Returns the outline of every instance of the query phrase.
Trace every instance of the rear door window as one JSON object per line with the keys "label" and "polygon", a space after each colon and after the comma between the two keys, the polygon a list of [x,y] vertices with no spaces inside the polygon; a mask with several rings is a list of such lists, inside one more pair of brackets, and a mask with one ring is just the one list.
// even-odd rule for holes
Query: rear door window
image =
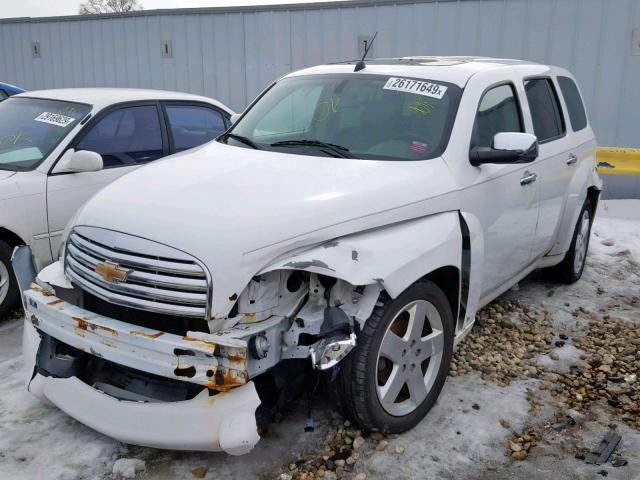
{"label": "rear door window", "polygon": [[564,135],[566,130],[559,103],[557,94],[552,82],[548,77],[525,80],[525,89],[534,127],[534,132],[537,137],[539,142],[551,141]]}
{"label": "rear door window", "polygon": [[102,155],[105,168],[110,168],[134,165],[147,163],[160,158],[164,155],[160,121],[157,107],[153,105],[144,105],[120,108],[109,113],[97,122],[75,148],[77,150],[87,150],[96,152]]}
{"label": "rear door window", "polygon": [[573,131],[579,131],[583,129],[587,126],[587,119],[585,109],[578,89],[574,81],[570,77],[559,76],[557,79],[568,110],[570,120]]}
{"label": "rear door window", "polygon": [[0,89],[0,101],[4,100],[4,99],[8,98],[8,95],[4,92],[5,91]]}
{"label": "rear door window", "polygon": [[503,132],[523,132],[523,129],[519,107],[513,86],[508,84],[504,84],[492,88],[485,92],[480,102],[474,125],[471,144],[471,148],[476,147],[491,147],[495,134]]}
{"label": "rear door window", "polygon": [[177,152],[187,150],[211,141],[223,133],[227,127],[224,119],[221,113],[211,108],[195,105],[166,105],[165,107],[168,121],[173,140],[174,150]]}

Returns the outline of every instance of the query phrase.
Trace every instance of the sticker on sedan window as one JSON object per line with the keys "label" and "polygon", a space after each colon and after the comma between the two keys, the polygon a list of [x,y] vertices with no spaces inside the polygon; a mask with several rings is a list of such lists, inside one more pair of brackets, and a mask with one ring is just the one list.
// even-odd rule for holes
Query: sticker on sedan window
{"label": "sticker on sedan window", "polygon": [[418,80],[390,77],[383,88],[388,90],[392,90],[410,93],[441,99],[446,92],[448,87],[434,83]]}
{"label": "sticker on sedan window", "polygon": [[71,117],[65,115],[54,113],[48,112],[44,112],[34,119],[36,121],[50,124],[62,127],[66,127],[75,121],[75,119]]}

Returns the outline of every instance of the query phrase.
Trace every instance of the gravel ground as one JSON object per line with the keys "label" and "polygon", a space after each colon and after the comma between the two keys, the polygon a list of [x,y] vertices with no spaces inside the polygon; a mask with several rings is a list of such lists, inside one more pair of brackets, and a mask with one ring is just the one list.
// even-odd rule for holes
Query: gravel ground
{"label": "gravel ground", "polygon": [[[640,214],[640,203],[605,202],[594,226],[588,263],[582,281],[568,287],[549,283],[537,272],[479,313],[477,325],[456,351],[452,371],[437,405],[416,428],[399,436],[366,435],[345,423],[329,404],[318,398],[314,406],[315,432],[304,433],[306,402],[298,401],[272,426],[252,453],[241,458],[217,454],[161,451],[121,444],[94,432],[50,406],[40,404],[24,391],[20,351],[21,324],[18,311],[14,318],[0,319],[0,479],[179,478],[282,479],[344,478],[367,479],[515,479],[546,478],[579,480],[607,478],[640,480],[640,378],[640,313]],[[610,461],[600,466],[586,464],[583,456],[611,429],[622,436],[622,442]]]}

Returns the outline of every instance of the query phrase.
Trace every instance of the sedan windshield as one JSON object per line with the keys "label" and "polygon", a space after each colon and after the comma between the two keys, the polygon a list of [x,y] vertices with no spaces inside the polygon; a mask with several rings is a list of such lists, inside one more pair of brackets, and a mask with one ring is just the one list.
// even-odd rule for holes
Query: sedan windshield
{"label": "sedan windshield", "polygon": [[221,141],[247,148],[263,149],[296,154],[383,160],[423,160],[439,156],[446,147],[461,91],[459,87],[449,83],[420,79],[364,74],[317,75],[285,78],[268,90],[230,131],[221,137]]}
{"label": "sedan windshield", "polygon": [[86,105],[52,100],[15,97],[0,103],[0,170],[26,170],[34,168],[42,161],[89,111],[90,107]]}

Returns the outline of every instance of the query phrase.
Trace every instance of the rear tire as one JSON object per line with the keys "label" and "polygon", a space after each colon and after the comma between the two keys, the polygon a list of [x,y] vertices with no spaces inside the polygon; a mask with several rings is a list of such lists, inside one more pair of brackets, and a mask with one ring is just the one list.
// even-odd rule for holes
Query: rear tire
{"label": "rear tire", "polygon": [[547,269],[548,279],[561,283],[570,284],[577,282],[581,277],[586,263],[586,259],[588,251],[591,228],[593,220],[593,210],[590,201],[586,200],[580,213],[574,232],[570,248],[562,262],[554,267]]}
{"label": "rear tire", "polygon": [[17,284],[11,262],[12,249],[5,241],[0,240],[0,320],[7,315],[17,306],[19,299],[19,293]]}
{"label": "rear tire", "polygon": [[393,301],[387,297],[381,300],[359,334],[357,346],[339,367],[340,371],[334,381],[335,393],[345,415],[364,430],[398,433],[414,428],[434,405],[443,387],[451,362],[454,336],[452,311],[446,296],[438,286],[427,279],[415,284]]}

